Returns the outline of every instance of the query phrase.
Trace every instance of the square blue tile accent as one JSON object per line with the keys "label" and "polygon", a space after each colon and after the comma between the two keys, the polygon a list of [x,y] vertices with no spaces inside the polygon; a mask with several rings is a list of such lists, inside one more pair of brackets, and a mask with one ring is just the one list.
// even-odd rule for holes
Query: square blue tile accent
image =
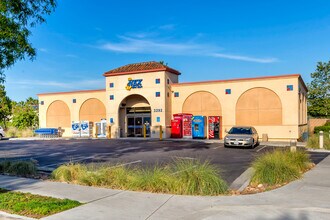
{"label": "square blue tile accent", "polygon": [[157,92],[155,93],[156,97],[160,97],[160,92]]}
{"label": "square blue tile accent", "polygon": [[76,99],[72,99],[72,102],[75,103],[76,103]]}
{"label": "square blue tile accent", "polygon": [[109,83],[109,87],[112,88],[114,87],[114,83]]}
{"label": "square blue tile accent", "polygon": [[44,105],[44,101],[40,101],[40,105]]}
{"label": "square blue tile accent", "polygon": [[158,84],[160,84],[160,79],[158,77],[156,80],[155,78],[155,83]]}
{"label": "square blue tile accent", "polygon": [[114,95],[110,95],[110,100],[114,100]]}
{"label": "square blue tile accent", "polygon": [[231,89],[226,89],[225,92],[225,94],[231,94]]}
{"label": "square blue tile accent", "polygon": [[113,118],[110,118],[110,123],[114,123],[114,122]]}
{"label": "square blue tile accent", "polygon": [[287,91],[293,91],[293,85],[287,85]]}
{"label": "square blue tile accent", "polygon": [[175,92],[174,95],[174,97],[179,97],[179,92]]}
{"label": "square blue tile accent", "polygon": [[158,117],[160,116],[156,117],[156,122],[160,122],[160,117]]}

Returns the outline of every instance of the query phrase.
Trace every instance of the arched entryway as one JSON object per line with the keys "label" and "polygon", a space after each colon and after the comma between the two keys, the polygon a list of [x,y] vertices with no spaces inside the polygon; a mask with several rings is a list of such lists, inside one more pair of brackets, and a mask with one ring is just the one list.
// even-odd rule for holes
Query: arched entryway
{"label": "arched entryway", "polygon": [[79,120],[82,121],[89,121],[95,123],[93,122],[98,122],[102,119],[105,119],[106,117],[106,109],[104,104],[99,100],[95,98],[92,98],[87,100],[81,105],[79,113]]}
{"label": "arched entryway", "polygon": [[239,98],[236,105],[236,125],[261,126],[278,125],[282,125],[282,104],[280,99],[278,95],[273,91],[269,89],[265,88],[253,88],[243,93]]}
{"label": "arched entryway", "polygon": [[71,126],[70,113],[70,112],[69,108],[65,102],[58,100],[51,103],[47,110],[46,117],[46,125],[48,128],[69,127]]}
{"label": "arched entryway", "polygon": [[151,118],[151,108],[149,103],[147,99],[140,95],[130,95],[125,98],[120,104],[119,109],[119,114],[120,136],[123,137],[143,137],[143,125],[147,125],[147,136],[150,136]]}

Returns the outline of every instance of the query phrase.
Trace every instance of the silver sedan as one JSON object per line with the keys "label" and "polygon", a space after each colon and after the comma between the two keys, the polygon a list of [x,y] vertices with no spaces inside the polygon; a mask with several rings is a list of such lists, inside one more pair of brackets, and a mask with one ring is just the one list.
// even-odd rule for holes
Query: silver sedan
{"label": "silver sedan", "polygon": [[259,144],[258,138],[259,138],[258,134],[255,128],[253,127],[244,126],[240,127],[232,127],[228,133],[225,137],[224,142],[224,147],[235,146],[250,147],[252,148],[257,145]]}

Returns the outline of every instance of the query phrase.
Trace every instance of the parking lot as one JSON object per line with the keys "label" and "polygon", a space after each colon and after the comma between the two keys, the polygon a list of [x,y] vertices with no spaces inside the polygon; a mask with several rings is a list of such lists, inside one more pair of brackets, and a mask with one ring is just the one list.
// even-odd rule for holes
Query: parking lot
{"label": "parking lot", "polygon": [[[220,169],[222,177],[230,184],[248,168],[253,160],[261,154],[267,151],[274,149],[275,147],[268,147],[261,145],[253,149],[225,148],[219,143],[208,143],[200,142],[167,140],[161,141],[156,140],[130,139],[115,139],[109,140],[101,139],[95,140],[45,140],[23,141],[15,141],[5,140],[0,142],[0,160],[7,159],[34,159],[38,161],[39,167],[43,170],[52,170],[64,163],[71,162],[92,163],[90,162],[132,165],[151,166],[157,164],[167,163],[176,158],[191,160],[196,159],[209,161]],[[328,155],[327,153],[311,153],[311,157],[314,163],[318,163]]]}

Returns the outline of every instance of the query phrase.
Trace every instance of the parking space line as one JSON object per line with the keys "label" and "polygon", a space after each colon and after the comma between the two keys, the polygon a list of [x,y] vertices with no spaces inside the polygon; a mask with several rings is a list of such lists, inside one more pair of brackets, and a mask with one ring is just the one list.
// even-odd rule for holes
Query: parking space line
{"label": "parking space line", "polygon": [[143,160],[138,160],[136,161],[135,161],[127,163],[121,164],[114,166],[110,167],[113,168],[114,168],[128,165],[137,163],[141,163],[142,161]]}
{"label": "parking space line", "polygon": [[174,156],[174,158],[183,159],[185,159],[196,160],[196,158],[188,157],[184,157]]}
{"label": "parking space line", "polygon": [[263,147],[258,149],[256,152],[258,152],[267,147],[268,146],[263,146]]}

